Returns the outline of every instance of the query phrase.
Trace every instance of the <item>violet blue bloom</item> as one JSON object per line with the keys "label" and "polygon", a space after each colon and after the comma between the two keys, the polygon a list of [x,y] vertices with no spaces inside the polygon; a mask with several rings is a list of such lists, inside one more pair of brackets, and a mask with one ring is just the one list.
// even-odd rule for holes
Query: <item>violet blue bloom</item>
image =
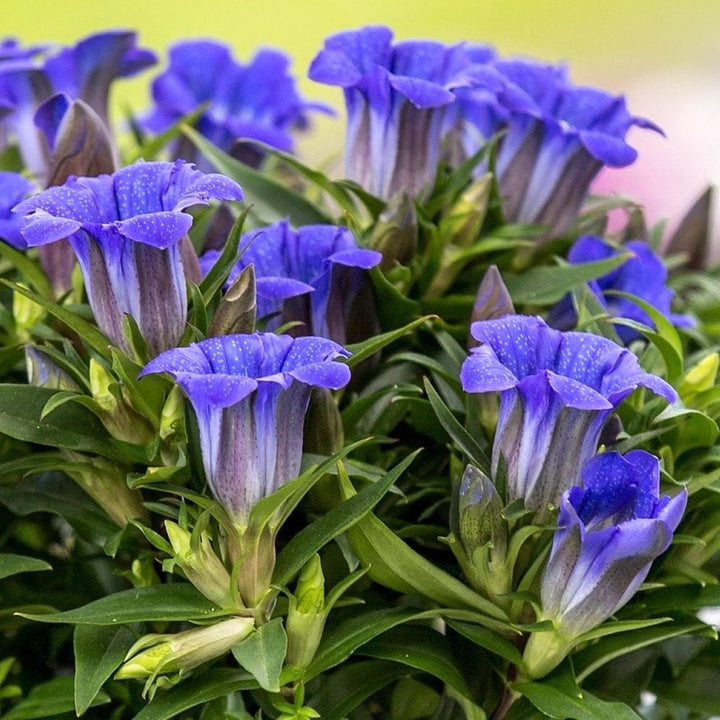
{"label": "violet blue bloom", "polygon": [[108,97],[110,85],[114,79],[133,75],[156,62],[156,56],[150,51],[136,47],[136,33],[128,31],[111,31],[89,36],[72,47],[62,49],[57,53],[45,59],[44,64],[31,58],[38,50],[16,51],[11,54],[12,46],[8,46],[8,54],[0,53],[0,110],[4,115],[2,122],[3,131],[0,137],[0,149],[12,139],[17,142],[26,167],[37,176],[44,177],[48,160],[48,150],[43,136],[35,126],[34,117],[38,107],[56,93],[64,92],[72,99],[81,99],[88,103],[106,125],[108,124]]}
{"label": "violet blue bloom", "polygon": [[370,26],[330,36],[310,66],[309,77],[316,81],[342,87],[345,95],[347,122],[345,162],[347,176],[376,196],[388,199],[400,191],[415,195],[433,182],[441,153],[441,140],[449,121],[447,110],[455,102],[457,91],[478,84],[477,68],[463,45],[448,46],[434,41],[407,41],[392,45],[392,32],[386,27]]}
{"label": "violet blue bloom", "polygon": [[[382,258],[381,254],[372,250],[358,248],[354,236],[347,228],[328,225],[308,225],[294,231],[286,220],[245,234],[240,243],[241,247],[251,243],[231,272],[227,283],[231,283],[248,265],[254,265],[257,297],[257,317],[261,318],[274,315],[268,322],[266,329],[272,330],[287,322],[298,321],[304,323],[299,334],[326,337],[342,344],[346,338],[345,328],[350,309],[363,280],[364,271],[378,264]],[[219,251],[210,251],[201,257],[201,265],[206,273],[219,255]]]}
{"label": "violet blue bloom", "polygon": [[34,189],[32,183],[20,174],[7,171],[0,171],[0,238],[16,248],[26,249],[26,243],[21,233],[24,218],[11,212],[13,207],[17,204]]}
{"label": "violet blue bloom", "polygon": [[652,562],[668,548],[685,509],[688,492],[684,490],[672,498],[659,495],[659,462],[653,455],[641,450],[632,450],[624,456],[614,452],[600,454],[589,461],[582,471],[583,487],[575,486],[563,493],[551,551],[541,581],[541,620],[551,620],[554,631],[533,633],[524,653],[526,669],[532,677],[540,677],[557,665],[582,635],[601,624],[629,601],[647,576]]}
{"label": "violet blue bloom", "polygon": [[[689,327],[694,325],[693,319],[687,315],[671,313],[671,303],[674,292],[666,285],[667,270],[662,261],[645,241],[637,240],[629,241],[619,250],[598,237],[587,235],[579,238],[570,248],[567,258],[571,264],[583,263],[603,260],[629,250],[633,255],[620,266],[609,273],[588,283],[590,289],[611,316],[630,319],[654,328],[651,318],[640,306],[625,298],[605,293],[616,290],[632,294],[647,302],[658,310],[678,327]],[[569,294],[550,313],[549,324],[560,329],[567,329],[574,326],[577,319]],[[629,327],[616,324],[615,328],[621,340],[626,344],[642,337],[640,333]]]}
{"label": "violet blue bloom", "polygon": [[44,176],[49,154],[43,137],[34,124],[34,115],[37,107],[51,97],[53,90],[47,75],[32,59],[0,61],[0,151],[14,142],[18,147],[25,168],[38,177]]}
{"label": "violet blue bloom", "polygon": [[[490,64],[505,78],[504,88],[489,96],[487,92],[479,92],[473,107],[472,90],[463,94],[466,119],[477,128],[480,143],[498,130],[506,129],[507,133],[501,140],[497,155],[496,173],[506,219],[511,222],[546,225],[553,234],[558,235],[568,230],[575,221],[593,180],[603,166],[622,167],[633,163],[638,154],[624,139],[633,125],[663,133],[656,125],[646,119],[629,115],[623,96],[614,96],[599,89],[572,86],[564,68],[525,60],[499,60]],[[468,147],[468,153],[478,148]]]}
{"label": "violet blue bloom", "polygon": [[176,345],[183,331],[186,317],[186,289],[181,245],[192,224],[192,217],[183,210],[196,204],[208,204],[209,199],[240,200],[243,194],[237,183],[219,174],[205,175],[188,163],[146,162],[139,161],[110,175],[94,177],[71,177],[61,186],[51,187],[19,204],[14,211],[28,216],[22,232],[29,246],[41,246],[67,238],[80,264],[90,304],[99,326],[115,344],[129,351],[123,332],[123,316],[126,312],[136,320],[152,355]]}
{"label": "violet blue bloom", "polygon": [[130,77],[157,63],[157,57],[153,51],[137,47],[137,32],[121,30],[116,30],[93,34],[81,40],[73,46],[64,48],[45,61],[44,69],[55,92],[64,92],[73,99],[83,99],[108,125],[108,96],[111,83],[118,77]]}
{"label": "violet blue bloom", "polygon": [[256,333],[249,335],[230,335],[211,338],[185,347],[168,350],[150,362],[140,374],[168,372],[185,391],[197,415],[201,449],[206,478],[213,495],[239,526],[246,526],[250,511],[259,500],[269,495],[299,474],[302,451],[304,419],[313,386],[337,390],[350,380],[350,371],[347,365],[333,360],[350,355],[342,347],[327,339],[312,337],[297,338],[269,333]]}
{"label": "violet blue bloom", "polygon": [[[294,79],[288,74],[289,60],[285,54],[271,49],[260,49],[248,65],[242,65],[234,60],[228,47],[212,40],[190,40],[177,43],[169,49],[169,67],[154,80],[152,90],[155,106],[143,124],[153,132],[161,132],[203,104],[208,104],[197,122],[197,130],[214,144],[229,153],[233,153],[256,167],[263,156],[261,152],[247,146],[236,148],[237,141],[242,138],[257,140],[283,151],[292,151],[294,146],[291,130],[306,128],[308,110],[329,110],[324,106],[306,102],[297,93]],[[193,160],[201,167],[204,160],[188,141],[178,140],[173,149],[174,154]]]}
{"label": "violet blue bloom", "polygon": [[607,339],[587,333],[558,331],[548,327],[540,317],[512,315],[472,324],[471,335],[482,344],[472,350],[462,367],[460,376],[463,389],[470,393],[500,392],[499,418],[493,445],[492,470],[494,476],[503,457],[507,475],[508,502],[522,497],[527,508],[536,512],[539,519],[546,519],[549,505],[557,505],[563,492],[580,481],[580,470],[595,452],[604,423],[624,399],[640,385],[673,402],[677,396],[671,386],[662,379],[642,370],[635,355]]}

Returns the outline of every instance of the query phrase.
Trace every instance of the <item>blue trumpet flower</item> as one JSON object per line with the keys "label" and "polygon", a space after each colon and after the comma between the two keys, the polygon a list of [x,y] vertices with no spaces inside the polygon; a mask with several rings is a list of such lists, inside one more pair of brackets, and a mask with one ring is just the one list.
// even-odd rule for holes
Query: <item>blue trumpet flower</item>
{"label": "blue trumpet flower", "polygon": [[448,46],[434,41],[407,41],[392,45],[392,32],[386,27],[371,26],[332,35],[310,65],[309,75],[312,80],[343,87],[348,117],[345,160],[347,176],[376,196],[388,199],[400,191],[414,195],[433,182],[440,158],[442,137],[449,122],[447,110],[455,102],[457,91],[477,84],[473,60],[462,45]]}
{"label": "blue trumpet flower", "polygon": [[563,493],[551,551],[541,581],[541,619],[553,622],[554,631],[534,633],[526,649],[524,660],[530,675],[541,676],[553,668],[580,636],[599,625],[627,603],[647,576],[652,562],[669,547],[673,534],[681,519],[687,502],[687,492],[683,491],[672,498],[659,495],[659,464],[657,458],[643,450],[634,450],[624,456],[614,452],[600,454],[588,462],[582,473],[583,486],[573,487]]}
{"label": "blue trumpet flower", "polygon": [[251,510],[256,503],[299,475],[301,461],[304,417],[313,387],[339,389],[351,379],[348,365],[334,361],[350,354],[342,347],[327,339],[312,337],[296,338],[268,333],[258,333],[250,335],[231,335],[211,338],[187,347],[172,349],[160,354],[145,367],[141,374],[168,372],[185,391],[197,415],[203,462],[207,481],[214,496],[240,527],[245,526]]}
{"label": "blue trumpet flower", "polygon": [[[151,131],[160,132],[204,104],[208,104],[197,121],[198,131],[227,153],[237,152],[236,144],[239,139],[255,139],[283,151],[292,151],[294,144],[290,130],[306,128],[308,110],[328,111],[324,106],[304,101],[296,91],[294,79],[288,74],[289,60],[285,54],[271,49],[261,49],[246,66],[234,61],[228,46],[209,40],[188,40],[176,44],[170,48],[168,68],[154,80],[152,89],[155,106],[143,123]],[[176,141],[173,151],[185,158],[194,160],[202,168],[203,158],[185,140]],[[257,165],[263,154],[246,147],[240,151],[240,158]]]}
{"label": "blue trumpet flower", "polygon": [[461,368],[462,389],[470,393],[500,392],[499,418],[493,445],[492,470],[496,474],[502,458],[507,474],[508,502],[522,497],[527,508],[535,511],[541,518],[547,515],[549,506],[558,504],[561,494],[580,480],[580,469],[595,453],[603,425],[609,416],[631,392],[642,385],[671,402],[678,397],[672,387],[662,379],[642,370],[635,355],[604,338],[586,333],[558,331],[548,327],[541,318],[513,315],[497,319],[472,323],[471,334],[481,345],[473,349]]}
{"label": "blue trumpet flower", "polygon": [[24,218],[12,212],[13,207],[34,189],[32,183],[20,174],[7,171],[0,171],[0,238],[16,248],[25,249],[26,243],[21,233]]}
{"label": "blue trumpet flower", "polygon": [[490,93],[487,88],[463,92],[463,113],[468,123],[476,129],[473,146],[471,133],[465,133],[466,152],[472,153],[495,132],[506,130],[497,151],[496,173],[505,216],[511,222],[545,225],[555,235],[564,233],[572,226],[587,195],[591,183],[603,166],[622,167],[633,163],[638,154],[624,139],[633,126],[663,132],[647,119],[631,116],[624,98],[593,88],[575,86],[569,81],[564,67],[543,64],[527,60],[498,60],[489,63],[503,81],[494,85]]}
{"label": "blue trumpet flower", "polygon": [[108,97],[111,84],[117,77],[130,77],[157,63],[157,57],[153,51],[137,47],[137,34],[132,31],[117,30],[94,34],[82,39],[73,46],[62,49],[45,61],[44,69],[55,92],[63,92],[73,99],[83,99],[107,125],[108,119]]}
{"label": "blue trumpet flower", "polygon": [[[662,261],[645,241],[637,240],[628,241],[619,250],[598,237],[587,235],[579,238],[570,248],[567,258],[571,264],[583,263],[603,260],[627,250],[633,254],[622,265],[601,277],[589,282],[589,287],[600,303],[612,317],[629,319],[654,328],[654,323],[645,310],[627,298],[613,295],[612,290],[622,291],[636,296],[652,305],[678,327],[689,327],[695,323],[691,317],[670,312],[673,292],[666,284],[668,271]],[[577,320],[570,296],[565,296],[550,313],[549,322],[554,327],[565,329],[572,327]],[[626,344],[641,337],[640,333],[629,327],[617,325],[616,330],[621,340]]]}
{"label": "blue trumpet flower", "polygon": [[[364,271],[378,264],[383,257],[376,251],[358,248],[353,235],[347,228],[328,225],[310,225],[293,230],[286,220],[275,224],[246,234],[241,240],[241,246],[249,245],[228,277],[229,284],[249,265],[254,265],[257,296],[257,314],[259,318],[272,316],[265,329],[274,329],[285,322],[298,321],[304,323],[300,333],[328,338],[340,343],[345,343],[346,322],[353,302],[362,282]],[[210,251],[201,257],[201,266],[207,271],[219,255],[219,251]]]}
{"label": "blue trumpet flower", "polygon": [[188,163],[144,162],[140,161],[109,175],[94,177],[71,177],[63,185],[49,188],[19,204],[14,211],[28,216],[22,232],[29,246],[42,246],[68,238],[81,267],[89,301],[99,327],[120,347],[129,350],[123,331],[123,316],[126,312],[136,320],[152,355],[176,345],[183,331],[186,317],[186,290],[181,245],[192,224],[192,216],[182,211],[193,205],[208,203],[210,199],[241,200],[242,192],[237,183],[219,174],[205,175]]}
{"label": "blue trumpet flower", "polygon": [[129,31],[109,31],[86,37],[73,46],[48,55],[43,62],[35,58],[44,48],[20,48],[10,42],[0,45],[0,112],[3,116],[0,125],[0,148],[13,139],[17,142],[26,167],[39,177],[45,176],[49,150],[42,135],[35,126],[35,110],[57,92],[63,92],[73,99],[81,99],[91,106],[104,123],[108,125],[108,96],[111,83],[118,77],[132,76],[156,62],[156,54],[136,46],[136,33]]}

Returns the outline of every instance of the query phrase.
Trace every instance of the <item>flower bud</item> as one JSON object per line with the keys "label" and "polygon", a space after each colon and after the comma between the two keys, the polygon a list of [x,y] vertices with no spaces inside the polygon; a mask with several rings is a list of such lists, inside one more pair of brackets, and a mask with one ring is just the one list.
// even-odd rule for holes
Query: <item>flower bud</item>
{"label": "flower bud", "polygon": [[457,246],[466,246],[472,242],[478,237],[486,215],[492,182],[492,175],[488,173],[476,179],[461,195],[441,220],[440,231],[441,235]]}
{"label": "flower bud", "polygon": [[154,433],[147,419],[133,409],[122,386],[103,364],[91,357],[89,365],[89,375],[91,395],[96,405],[97,413],[108,431],[113,437],[125,442],[141,445],[149,443],[153,438]]}
{"label": "flower bud", "polygon": [[183,393],[179,386],[174,386],[169,393],[161,411],[159,431],[159,436],[163,441],[176,435],[183,435],[185,426],[185,406]]}
{"label": "flower bud", "polygon": [[697,395],[712,388],[715,384],[720,364],[720,355],[716,352],[707,355],[703,358],[695,365],[686,371],[679,383],[678,390],[681,399],[687,404],[691,403]]}
{"label": "flower bud", "polygon": [[[45,318],[46,312],[43,307],[24,295],[17,292],[13,292],[13,317],[16,330],[21,337],[26,338],[30,338],[30,332],[38,322]],[[20,283],[20,286],[27,287],[25,284]]]}
{"label": "flower bud", "polygon": [[199,532],[196,538],[173,521],[165,520],[165,526],[168,537],[175,553],[174,559],[183,571],[190,582],[206,597],[221,608],[231,608],[239,605],[232,597],[230,575],[222,562],[214,552],[207,532],[203,531]]}
{"label": "flower bud", "polygon": [[139,491],[130,489],[126,482],[125,471],[121,466],[99,457],[90,457],[64,449],[62,455],[73,463],[63,470],[89,495],[93,498],[120,527],[125,527],[130,520],[137,519],[147,520],[147,512],[142,503],[142,497]]}
{"label": "flower bud", "polygon": [[175,634],[154,634],[143,637],[130,649],[123,664],[114,677],[119,680],[153,678],[160,674],[183,673],[224,654],[247,637],[254,629],[254,622],[251,618],[233,617],[209,626],[196,628]]}
{"label": "flower bud", "polygon": [[80,391],[80,387],[73,378],[39,349],[28,344],[25,348],[25,355],[28,383],[32,385],[54,389]]}
{"label": "flower bud", "polygon": [[383,259],[380,266],[383,271],[391,269],[396,263],[407,264],[417,251],[418,233],[418,225],[414,205],[406,195],[399,195],[392,200],[380,217],[369,243],[369,247],[382,253]]}
{"label": "flower bud", "polygon": [[472,465],[467,465],[457,495],[456,526],[454,530],[465,554],[461,559],[463,568],[470,581],[479,591],[491,596],[501,595],[510,591],[511,573],[505,564],[508,542],[508,529],[506,520],[502,517],[503,503],[494,485],[485,474]]}
{"label": "flower bud", "polygon": [[209,336],[228,335],[234,333],[250,333],[254,330],[256,315],[256,289],[254,265],[248,265],[235,279],[222,299],[210,325]]}
{"label": "flower bud", "polygon": [[325,609],[324,578],[319,555],[315,554],[308,562],[301,571],[297,584],[295,594],[290,596],[286,628],[288,637],[287,663],[299,667],[307,667],[313,658],[321,639],[327,615]]}

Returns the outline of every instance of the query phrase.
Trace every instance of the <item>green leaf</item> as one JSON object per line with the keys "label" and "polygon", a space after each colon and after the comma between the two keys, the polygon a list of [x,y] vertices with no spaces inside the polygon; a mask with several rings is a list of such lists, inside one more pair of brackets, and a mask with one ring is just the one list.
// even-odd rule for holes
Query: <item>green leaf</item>
{"label": "green leaf", "polygon": [[[478,612],[477,621],[483,625],[505,629],[510,629],[506,614],[492,602],[481,596],[459,580],[448,574],[414,551],[373,514],[369,513],[346,531],[353,548],[360,561],[370,567],[369,576],[380,584],[400,592],[428,597],[444,607],[466,609],[472,609]],[[345,480],[342,487],[344,496],[348,498],[355,494],[354,488]]]}
{"label": "green leaf", "polygon": [[644,617],[670,613],[676,611],[686,611],[690,612],[706,607],[720,605],[720,584],[703,586],[688,584],[662,588],[654,590],[646,595],[643,602],[634,604],[633,608]]}
{"label": "green leaf", "polygon": [[147,462],[147,457],[143,448],[115,440],[108,435],[107,431],[99,420],[91,411],[77,403],[66,403],[45,417],[42,416],[44,407],[58,391],[51,389],[28,385],[0,384],[0,431],[16,439],[39,444],[98,454],[111,459],[129,462]]}
{"label": "green leaf", "polygon": [[109,359],[110,355],[109,347],[113,344],[98,328],[84,320],[76,314],[52,301],[45,298],[17,284],[2,279],[1,282],[17,292],[32,300],[44,308],[74,331],[104,358]]}
{"label": "green leaf", "polygon": [[346,348],[353,354],[346,362],[351,368],[393,342],[410,333],[425,322],[434,320],[436,316],[428,315],[416,319],[401,328],[375,336],[363,342],[354,344],[347,345]]}
{"label": "green leaf", "polygon": [[39,559],[15,554],[2,553],[0,556],[0,579],[24,572],[32,572],[48,570],[52,570],[51,565]]}
{"label": "green leaf", "polygon": [[490,474],[490,461],[485,452],[475,440],[461,424],[444,402],[427,378],[424,378],[424,385],[428,398],[439,421],[449,436],[477,467],[486,473]]}
{"label": "green leaf", "polygon": [[400,463],[383,478],[378,480],[331,510],[318,520],[304,528],[291,539],[278,556],[272,582],[277,585],[286,585],[292,578],[319,549],[362,518],[368,511],[374,507],[415,458],[420,451],[418,450]]}
{"label": "green leaf", "polygon": [[413,626],[392,629],[363,646],[357,653],[360,654],[401,663],[435,676],[465,696],[470,694],[466,681],[452,653],[451,646],[447,638],[434,629],[424,626]]}
{"label": "green leaf", "polygon": [[82,715],[91,705],[104,683],[120,665],[135,641],[135,637],[131,631],[124,627],[119,628],[104,626],[78,625],[74,632],[75,675],[74,688],[75,711],[78,716]]}
{"label": "green leaf", "polygon": [[683,371],[683,350],[681,341],[676,328],[659,310],[646,301],[632,294],[617,290],[608,290],[606,294],[622,297],[641,307],[650,318],[657,332],[652,332],[652,328],[640,331],[654,343],[660,351],[667,366],[669,382],[674,383],[678,380]]}
{"label": "green leaf", "polygon": [[486,628],[473,624],[456,620],[446,620],[447,624],[453,629],[475,644],[503,658],[516,665],[522,664],[522,655],[516,646],[504,636],[494,632]]}
{"label": "green leaf", "polygon": [[217,291],[221,289],[244,249],[240,251],[239,244],[245,222],[250,208],[246,207],[234,223],[221,253],[216,261],[201,282],[199,288],[206,306]]}
{"label": "green leaf", "polygon": [[408,609],[384,608],[383,609],[357,613],[325,632],[315,658],[308,668],[304,677],[308,680],[332,667],[341,663],[349,657],[360,647],[384,632],[403,623],[438,615],[438,613],[426,613]]}
{"label": "green leaf", "polygon": [[565,294],[587,282],[607,274],[624,263],[632,254],[622,253],[600,261],[577,264],[567,264],[550,267],[535,267],[519,275],[503,272],[503,279],[515,305],[524,304],[551,305],[559,301]]}
{"label": "green leaf", "polygon": [[535,682],[519,682],[512,685],[513,690],[523,695],[542,712],[552,718],[560,718],[564,720],[640,720],[640,716],[631,708],[623,703],[604,701],[584,690],[580,691],[576,694],[567,692],[565,688],[558,688],[549,683]]}
{"label": "green leaf", "polygon": [[232,649],[232,653],[237,661],[242,667],[253,675],[261,687],[269,692],[280,692],[279,680],[287,649],[287,636],[281,618],[275,618],[268,623],[258,628],[248,637]]}
{"label": "green leaf", "polygon": [[185,711],[202,704],[210,702],[219,697],[224,697],[236,692],[257,687],[257,681],[247,673],[227,668],[213,668],[207,671],[193,674],[192,682],[185,682],[158,695],[134,717],[134,720],[169,720],[176,717]]}
{"label": "green leaf", "polygon": [[25,253],[18,250],[6,243],[5,241],[0,244],[0,255],[4,256],[16,268],[17,268],[27,282],[32,285],[39,294],[45,298],[52,299],[54,295],[51,284],[42,268]]}
{"label": "green leaf", "polygon": [[321,691],[318,695],[311,698],[312,705],[320,714],[323,720],[343,720],[369,697],[396,680],[413,673],[406,666],[392,662],[371,660],[373,661],[362,661],[343,667],[326,679]]}
{"label": "green leaf", "polygon": [[669,625],[627,632],[617,636],[605,638],[573,654],[573,663],[577,669],[577,675],[578,681],[582,681],[593,672],[608,662],[631,652],[681,635],[712,632],[710,627],[694,618],[686,621],[676,621]]}
{"label": "green leaf", "polygon": [[[73,679],[69,677],[58,677],[33,688],[27,697],[7,713],[2,716],[2,720],[33,720],[37,718],[56,717],[64,713],[72,712],[74,708],[73,689]],[[105,693],[101,692],[97,696],[92,704],[94,706],[108,704],[111,700]]]}
{"label": "green leaf", "polygon": [[205,620],[227,614],[212,603],[188,583],[158,585],[131,589],[101,598],[79,608],[62,612],[43,614],[18,613],[24,618],[47,623],[64,623],[88,625],[115,625],[145,621],[162,621]]}
{"label": "green leaf", "polygon": [[369,271],[374,286],[376,297],[376,310],[382,327],[396,328],[400,325],[413,322],[422,314],[421,305],[418,301],[410,299],[389,280],[380,268],[376,266]]}
{"label": "green leaf", "polygon": [[[309,181],[332,197],[345,212],[351,215],[355,214],[357,210],[356,206],[348,190],[352,189],[345,183],[337,183],[331,180],[323,173],[302,163],[297,157],[279,150],[276,148],[256,140],[248,140],[249,143],[262,149],[265,153],[277,157],[298,171]],[[372,196],[367,196],[367,192],[362,194],[369,200],[372,205]]]}
{"label": "green leaf", "polygon": [[237,181],[242,187],[254,209],[267,223],[276,222],[288,217],[293,225],[320,224],[327,224],[332,221],[324,212],[304,197],[296,193],[262,173],[238,161],[218,148],[208,141],[194,129],[186,125],[181,130],[214,166],[220,172]]}
{"label": "green leaf", "polygon": [[78,533],[87,538],[96,539],[98,535],[107,536],[117,531],[117,526],[97,504],[68,477],[60,473],[43,472],[23,479],[7,487],[0,487],[0,502],[17,515],[25,516],[35,512],[50,512],[64,518]]}
{"label": "green leaf", "polygon": [[285,484],[272,494],[260,500],[252,509],[249,521],[249,527],[255,530],[257,537],[264,526],[269,523],[275,528],[283,524],[285,520],[312,486],[332,467],[340,460],[357,448],[366,443],[368,440],[360,440],[345,447],[316,467],[310,467],[297,478]]}

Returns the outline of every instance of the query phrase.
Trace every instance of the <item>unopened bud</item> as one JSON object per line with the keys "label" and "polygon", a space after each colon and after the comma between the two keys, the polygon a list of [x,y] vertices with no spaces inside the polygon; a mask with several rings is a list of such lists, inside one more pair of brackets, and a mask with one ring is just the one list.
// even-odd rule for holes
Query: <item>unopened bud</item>
{"label": "unopened bud", "polygon": [[383,271],[390,269],[397,263],[407,264],[414,255],[417,249],[418,235],[418,227],[414,204],[405,194],[398,194],[390,202],[380,217],[370,241],[369,247],[382,253],[383,259],[380,266]]}
{"label": "unopened bud", "polygon": [[477,548],[491,544],[494,554],[504,556],[507,548],[507,524],[502,515],[503,503],[494,485],[485,474],[472,465],[467,465],[458,492],[458,529],[460,539],[470,558]]}
{"label": "unopened bud", "polygon": [[153,438],[154,434],[149,422],[146,418],[133,409],[121,385],[108,369],[101,363],[91,357],[89,367],[90,392],[97,408],[97,413],[108,431],[114,437],[125,442],[141,445],[149,443]]}
{"label": "unopened bud", "polygon": [[691,402],[697,394],[711,389],[715,384],[720,364],[720,357],[716,351],[707,355],[685,373],[678,386],[678,392],[681,398],[686,404]]}
{"label": "unopened bud", "polygon": [[[512,300],[496,265],[490,265],[478,287],[471,317],[471,322],[495,319],[515,312]],[[478,341],[471,337],[471,347],[477,345]]]}
{"label": "unopened bud", "polygon": [[234,617],[209,626],[197,628],[175,634],[159,635],[150,635],[142,638],[130,649],[123,664],[115,675],[116,680],[151,678],[158,675],[188,671],[204,663],[226,654],[232,647],[246,638],[254,629],[254,622],[251,618]]}
{"label": "unopened bud", "polygon": [[298,667],[305,667],[310,664],[319,645],[326,620],[324,582],[320,558],[316,553],[308,562],[301,571],[297,584],[295,593],[290,599],[287,620],[288,649],[287,654],[287,662]]}
{"label": "unopened bud", "polygon": [[229,288],[223,297],[210,325],[209,332],[210,336],[224,335],[236,333],[251,333],[255,325],[256,313],[256,289],[254,268],[252,264],[245,267]]}
{"label": "unopened bud", "polygon": [[90,457],[67,450],[63,450],[64,457],[72,462],[63,469],[80,487],[92,497],[119,526],[124,527],[131,520],[136,519],[147,520],[147,511],[143,505],[140,492],[129,488],[126,481],[126,469],[100,457]]}
{"label": "unopened bud", "polygon": [[184,395],[179,385],[174,385],[172,389],[169,393],[161,412],[159,431],[159,435],[162,441],[177,435],[184,436],[185,428],[185,406]]}
{"label": "unopened bud", "polygon": [[70,375],[40,350],[28,344],[25,348],[25,357],[28,380],[29,384],[52,389],[80,391],[80,387]]}
{"label": "unopened bud", "polygon": [[[455,509],[453,513],[453,534],[451,544],[467,578],[477,590],[492,598],[508,593],[511,588],[512,570],[507,563],[508,537],[508,524],[502,515],[503,503],[494,485],[485,474],[472,465],[467,465],[455,499]],[[452,545],[452,541],[459,541],[460,549]]]}
{"label": "unopened bud", "polygon": [[475,180],[462,194],[441,220],[439,228],[441,235],[456,246],[465,246],[477,239],[486,216],[492,181],[492,175],[488,173]]}
{"label": "unopened bud", "polygon": [[[29,334],[36,324],[44,318],[46,313],[43,307],[31,299],[17,292],[13,292],[13,317],[16,329],[19,335],[25,339],[29,339]],[[26,288],[26,285],[19,283],[19,285]]]}
{"label": "unopened bud", "polygon": [[221,608],[231,608],[238,604],[232,598],[230,574],[213,550],[208,534],[202,530],[195,539],[189,532],[171,520],[166,520],[165,524],[167,535],[175,553],[175,561],[183,571],[190,582],[206,597]]}

